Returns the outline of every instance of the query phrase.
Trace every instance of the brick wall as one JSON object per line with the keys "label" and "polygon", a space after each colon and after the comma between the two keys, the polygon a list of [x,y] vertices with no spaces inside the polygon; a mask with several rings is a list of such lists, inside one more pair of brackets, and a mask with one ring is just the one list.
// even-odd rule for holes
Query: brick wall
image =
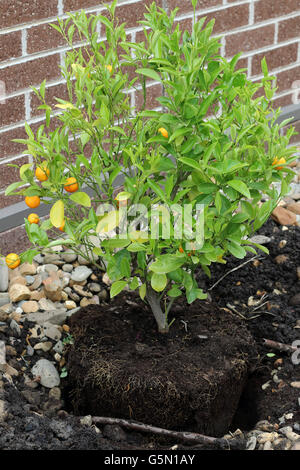
{"label": "brick wall", "polygon": [[[29,122],[35,130],[41,123],[44,118],[37,109],[37,101],[29,85],[38,86],[45,77],[47,81],[47,95],[50,102],[55,96],[63,97],[64,87],[59,67],[63,60],[66,46],[58,33],[48,25],[58,17],[66,17],[66,12],[83,9],[91,13],[100,13],[106,0],[12,0],[8,1],[0,0],[0,90],[4,83],[6,91],[5,101],[0,101],[0,209],[20,201],[19,197],[4,197],[3,191],[7,185],[16,180],[18,170],[7,166],[8,162],[20,166],[31,158],[21,155],[23,148],[20,144],[12,143],[11,139],[25,137],[24,122]],[[203,16],[216,19],[215,34],[222,35],[222,54],[229,58],[239,51],[243,51],[243,58],[239,64],[248,68],[248,77],[255,80],[261,78],[260,61],[265,56],[270,69],[278,80],[278,89],[275,101],[275,106],[286,106],[300,101],[300,4],[298,0],[198,0],[197,19]],[[119,0],[117,14],[121,21],[126,21],[128,25],[128,33],[131,40],[138,38],[141,29],[136,22],[143,17],[145,6],[150,4],[153,0]],[[157,0],[158,4],[169,10],[179,6],[177,18],[184,29],[191,29],[193,16],[190,0]],[[152,84],[151,96],[153,100],[159,91],[157,86]],[[138,106],[141,97],[137,95],[133,99]],[[296,126],[300,133],[300,122]],[[294,141],[300,142],[300,135]]]}

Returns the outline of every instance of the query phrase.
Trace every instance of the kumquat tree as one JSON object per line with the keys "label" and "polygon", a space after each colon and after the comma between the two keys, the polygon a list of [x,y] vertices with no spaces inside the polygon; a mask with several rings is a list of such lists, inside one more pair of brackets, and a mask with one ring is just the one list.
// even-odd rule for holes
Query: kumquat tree
{"label": "kumquat tree", "polygon": [[[52,107],[45,100],[46,82],[34,91],[39,98],[47,121],[35,132],[26,124],[27,139],[16,141],[25,144],[33,162],[20,167],[20,180],[7,187],[6,195],[22,194],[29,208],[36,209],[41,202],[49,205],[49,218],[41,222],[34,212],[25,221],[26,230],[33,247],[22,254],[11,257],[11,269],[24,261],[31,262],[35,255],[61,244],[80,254],[107,273],[111,283],[111,298],[125,289],[138,290],[140,297],[149,303],[161,334],[168,332],[170,324],[168,317],[173,301],[185,294],[188,303],[207,297],[197,284],[194,272],[202,268],[209,276],[211,263],[226,263],[223,257],[229,254],[242,259],[249,252],[267,249],[248,240],[264,223],[288,189],[294,173],[288,166],[294,159],[295,148],[288,146],[294,130],[291,126],[283,136],[281,131],[289,122],[276,123],[281,112],[271,106],[277,83],[269,74],[266,61],[262,61],[262,81],[254,83],[247,79],[246,69],[238,69],[239,54],[229,60],[220,55],[220,38],[213,36],[214,21],[194,20],[192,33],[181,31],[175,21],[176,9],[170,14],[152,3],[141,22],[145,38],[140,42],[128,42],[124,24],[120,24],[115,16],[116,0],[105,15],[69,14],[68,18],[54,26],[63,36],[69,46],[62,72],[68,91],[68,100],[57,98],[57,104]],[[162,92],[153,111],[146,108],[147,96],[152,82],[160,84]],[[129,99],[134,89],[142,95],[142,105],[136,108]],[[96,26],[99,21],[104,39],[100,43]],[[73,44],[75,34],[86,46]],[[191,0],[195,12],[197,2]]]}

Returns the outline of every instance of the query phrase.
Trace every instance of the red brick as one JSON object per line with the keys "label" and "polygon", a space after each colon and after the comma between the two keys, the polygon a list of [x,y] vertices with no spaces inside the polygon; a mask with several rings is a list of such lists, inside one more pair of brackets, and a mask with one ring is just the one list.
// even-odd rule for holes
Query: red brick
{"label": "red brick", "polygon": [[18,32],[14,32],[0,35],[0,62],[3,61],[21,56],[22,54],[21,35],[21,31],[16,31]]}
{"label": "red brick", "polygon": [[[66,100],[70,100],[67,92],[67,88],[66,84],[60,84],[46,88],[45,99],[47,104],[53,107],[58,103],[54,98],[60,98]],[[33,91],[31,94],[31,117],[34,117],[44,115],[46,111],[37,109],[42,103],[40,102],[38,98]]]}
{"label": "red brick", "polygon": [[[178,13],[178,15],[193,11],[193,8],[190,0],[168,0],[168,11],[170,12],[176,8],[179,8],[177,15]],[[211,8],[220,5],[222,5],[222,0],[198,0],[197,6],[196,9],[198,10]]]}
{"label": "red brick", "polygon": [[45,24],[30,28],[29,28],[27,32],[27,52],[30,54],[59,47],[60,46],[66,45],[66,41],[61,34],[57,31],[49,24]]}
{"label": "red brick", "polygon": [[252,64],[252,75],[258,75],[262,73],[261,66],[261,61],[265,56],[269,71],[271,71],[277,68],[289,65],[297,61],[298,49],[298,42],[290,45],[268,51],[267,52],[258,54],[253,57]]}
{"label": "red brick", "polygon": [[13,156],[26,150],[26,147],[23,145],[18,143],[12,142],[12,139],[26,139],[27,135],[23,127],[20,127],[15,129],[0,133],[0,163],[2,158],[7,158],[5,157]]}
{"label": "red brick", "polygon": [[233,56],[239,52],[247,52],[261,48],[265,47],[274,43],[275,25],[270,25],[263,27],[230,35],[226,36],[226,56]]}
{"label": "red brick", "polygon": [[296,144],[300,142],[300,121],[296,121],[296,122],[289,124],[287,127],[283,128],[284,135],[285,134],[287,129],[292,126],[293,127],[294,127],[295,132],[299,133],[291,137],[290,144]]}
{"label": "red brick", "polygon": [[215,22],[213,33],[216,34],[233,30],[242,26],[248,25],[249,21],[249,4],[241,4],[243,5],[234,6],[218,11],[207,14],[203,14],[198,18],[205,16],[207,17],[206,23],[214,18]]}
{"label": "red brick", "polygon": [[292,90],[292,86],[295,81],[299,80],[300,74],[300,65],[299,65],[295,67],[277,74],[277,86],[278,88],[277,93],[280,93],[284,91]]}
{"label": "red brick", "polygon": [[181,30],[182,32],[187,31],[190,33],[192,33],[193,25],[192,18],[185,18],[187,19],[183,19],[177,22],[176,20],[175,25],[176,27],[179,22],[180,31]]}
{"label": "red brick", "polygon": [[24,94],[16,97],[10,98],[5,100],[6,103],[0,104],[0,126],[5,126],[10,125],[19,121],[23,121],[25,118],[25,103]]}
{"label": "red brick", "polygon": [[[235,70],[244,69],[248,69],[248,59],[246,58],[241,57],[238,61],[236,65]],[[246,73],[246,71],[243,72]]]}
{"label": "red brick", "polygon": [[300,16],[296,16],[298,17],[288,19],[288,20],[283,21],[279,22],[278,37],[278,41],[280,42],[288,40],[292,38],[299,38],[300,36]]}
{"label": "red brick", "polygon": [[21,158],[13,161],[10,163],[18,165],[18,168],[6,166],[8,165],[5,163],[0,164],[0,190],[4,190],[5,189],[12,183],[16,181],[20,181],[19,170],[20,167],[24,164],[28,163],[28,157],[23,157]]}
{"label": "red brick", "polygon": [[299,11],[299,0],[260,0],[255,3],[255,22],[257,22],[284,15],[294,12]]}
{"label": "red brick", "polygon": [[57,1],[41,0],[18,0],[8,1],[2,0],[0,3],[0,28],[6,28],[15,25],[21,24],[38,20],[44,18],[55,16],[58,14],[57,7]]}
{"label": "red brick", "polygon": [[[137,21],[144,20],[144,13],[147,13],[146,6],[150,6],[153,2],[153,0],[145,0],[143,1],[139,1],[135,3],[127,5],[121,5],[116,8],[116,16],[118,19],[120,24],[125,23],[127,28],[131,28],[139,25]],[[156,3],[158,7],[162,7],[162,0],[157,0]],[[106,16],[106,12],[105,13]]]}
{"label": "red brick", "polygon": [[[162,86],[158,84],[159,85],[154,85],[147,88],[146,102],[145,109],[153,109],[162,105],[155,99],[157,98],[161,96],[162,96]],[[142,91],[138,91],[140,92],[136,92],[135,103],[136,101],[136,107],[137,111],[141,110],[143,103],[143,95]]]}
{"label": "red brick", "polygon": [[96,7],[100,6],[100,5],[108,3],[107,0],[64,0],[64,11],[66,12],[84,9],[95,6]]}
{"label": "red brick", "polygon": [[60,61],[60,57],[57,53],[46,57],[33,60],[19,64],[10,66],[0,70],[0,80],[3,80],[6,84],[6,91],[9,93],[22,89],[30,87],[32,85],[36,86],[41,83],[44,79],[49,80],[60,77],[60,71],[59,67]]}
{"label": "red brick", "polygon": [[291,93],[282,97],[276,98],[273,101],[273,105],[275,109],[282,107],[288,106],[294,104],[293,98],[295,94]]}
{"label": "red brick", "polygon": [[0,233],[0,253],[5,256],[11,252],[22,253],[31,246],[26,232],[24,226],[20,226],[22,227],[17,227],[8,231]]}

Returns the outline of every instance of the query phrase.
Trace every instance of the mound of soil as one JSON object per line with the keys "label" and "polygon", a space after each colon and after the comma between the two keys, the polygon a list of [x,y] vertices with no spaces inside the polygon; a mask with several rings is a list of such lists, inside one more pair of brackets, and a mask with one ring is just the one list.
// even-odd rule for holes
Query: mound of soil
{"label": "mound of soil", "polygon": [[75,413],[81,415],[107,416],[132,419],[145,423],[176,430],[191,430],[213,436],[223,436],[230,426],[247,379],[250,365],[256,363],[257,353],[253,339],[242,321],[221,310],[212,303],[197,301],[191,305],[179,304],[173,313],[175,319],[168,335],[159,334],[151,310],[140,299],[129,300],[129,294],[119,296],[106,307],[90,306],[82,309],[71,317],[70,326],[74,341],[67,358],[68,380],[67,390]]}

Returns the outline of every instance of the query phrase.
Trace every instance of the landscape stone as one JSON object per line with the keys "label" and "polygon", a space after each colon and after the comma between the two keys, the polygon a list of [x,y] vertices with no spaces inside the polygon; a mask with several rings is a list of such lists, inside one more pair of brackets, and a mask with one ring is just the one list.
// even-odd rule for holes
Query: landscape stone
{"label": "landscape stone", "polygon": [[9,292],[10,298],[12,302],[18,302],[22,300],[26,300],[30,299],[31,291],[25,286],[21,284],[14,284],[10,287]]}
{"label": "landscape stone", "polygon": [[42,280],[43,280],[41,275],[39,274],[38,273],[35,277],[35,279],[33,283],[31,284],[30,289],[31,290],[36,290],[41,286],[42,282]]}
{"label": "landscape stone", "polygon": [[53,301],[59,301],[63,298],[61,296],[62,288],[62,284],[61,280],[54,276],[57,273],[53,272],[52,272],[50,277],[49,277],[43,281],[44,286],[44,290],[46,297]]}
{"label": "landscape stone", "polygon": [[41,325],[48,322],[55,325],[62,325],[65,321],[67,317],[66,310],[65,308],[58,310],[54,310],[42,312],[38,312],[29,314],[27,314],[26,318],[30,321],[37,323]]}
{"label": "landscape stone", "polygon": [[5,292],[8,290],[9,280],[9,269],[4,259],[1,258],[0,261],[0,292]]}
{"label": "landscape stone", "polygon": [[48,352],[52,347],[52,343],[49,341],[43,341],[45,342],[41,342],[36,344],[35,343],[34,350],[42,350],[44,352]]}
{"label": "landscape stone", "polygon": [[101,287],[100,284],[93,282],[94,283],[89,283],[88,286],[89,290],[94,293],[99,293],[101,291]]}
{"label": "landscape stone", "polygon": [[6,346],[4,341],[0,341],[0,372],[4,372],[5,368],[6,360]]}
{"label": "landscape stone", "polygon": [[300,202],[296,202],[298,203],[293,203],[287,206],[287,209],[292,212],[298,215],[300,215]]}
{"label": "landscape stone", "polygon": [[27,282],[26,284],[26,278],[22,276],[17,276],[13,278],[12,278],[9,283],[10,287],[14,285],[15,284],[20,284],[26,286]]}
{"label": "landscape stone", "polygon": [[281,255],[277,255],[275,258],[275,262],[278,264],[283,264],[287,262],[288,258],[288,256],[283,254]]}
{"label": "landscape stone", "polygon": [[252,237],[248,240],[251,242],[263,245],[271,242],[271,238],[263,235],[256,235]]}
{"label": "landscape stone", "polygon": [[65,264],[62,266],[62,270],[66,272],[71,273],[73,269],[73,265],[71,264]]}
{"label": "landscape stone", "polygon": [[13,319],[12,319],[10,323],[10,327],[13,332],[19,337],[21,336],[21,329],[18,323]]}
{"label": "landscape stone", "polygon": [[90,263],[91,262],[80,255],[78,255],[78,261],[80,265],[89,265]]}
{"label": "landscape stone", "polygon": [[22,304],[22,308],[24,312],[25,313],[33,313],[38,311],[39,309],[39,305],[37,301],[31,300],[30,301],[24,302],[23,306]]}
{"label": "landscape stone", "polygon": [[272,218],[277,222],[282,225],[295,225],[297,221],[296,214],[282,207],[277,206],[274,210],[271,215]]}
{"label": "landscape stone", "polygon": [[62,354],[64,349],[64,345],[63,345],[62,341],[59,340],[55,345],[53,348],[53,350],[57,353]]}
{"label": "landscape stone", "polygon": [[55,341],[59,341],[61,338],[62,334],[58,327],[48,322],[45,322],[43,325],[43,329],[44,335],[51,339]]}
{"label": "landscape stone", "polygon": [[109,296],[107,291],[104,288],[98,295],[99,299],[102,300],[107,300],[108,296]]}
{"label": "landscape stone", "polygon": [[39,291],[35,290],[36,291],[32,291],[30,296],[30,300],[39,301],[43,298],[45,298],[45,295],[44,290]]}
{"label": "landscape stone", "polygon": [[34,256],[33,260],[39,264],[42,264],[44,261],[44,256],[42,254],[38,254]]}
{"label": "landscape stone", "polygon": [[74,262],[77,258],[77,256],[74,252],[70,251],[66,251],[61,254],[61,257],[65,262],[70,263]]}
{"label": "landscape stone", "polygon": [[89,292],[84,290],[82,286],[75,284],[74,283],[73,288],[77,294],[78,293],[81,297],[85,297],[92,298],[93,296],[93,294]]}
{"label": "landscape stone", "polygon": [[71,310],[77,307],[76,303],[75,302],[71,300],[72,301],[68,300],[70,301],[66,301],[65,304],[66,308],[69,310]]}
{"label": "landscape stone", "polygon": [[57,401],[61,399],[61,391],[59,387],[55,387],[51,389],[50,388],[49,394],[49,398],[52,399],[57,400]]}
{"label": "landscape stone", "polygon": [[99,305],[99,298],[96,296],[95,296],[90,299],[83,297],[80,302],[80,306],[82,307],[86,307],[90,305]]}
{"label": "landscape stone", "polygon": [[40,377],[40,384],[48,388],[53,388],[59,386],[60,382],[60,378],[58,373],[55,367],[51,362],[46,359],[40,359],[31,369],[32,374],[36,377]]}
{"label": "landscape stone", "polygon": [[25,277],[27,286],[28,285],[32,285],[34,283],[35,279],[35,278],[36,277],[27,275]]}
{"label": "landscape stone", "polygon": [[61,256],[55,253],[47,253],[46,255],[45,253],[44,262],[43,260],[44,265],[50,264],[54,264],[59,261],[61,261],[60,257]]}
{"label": "landscape stone", "polygon": [[88,277],[92,274],[92,270],[89,268],[85,266],[79,266],[75,268],[75,269],[72,273],[71,278],[73,281],[80,282],[87,280]]}
{"label": "landscape stone", "polygon": [[1,293],[0,291],[0,307],[4,306],[10,303],[10,297],[8,293]]}
{"label": "landscape stone", "polygon": [[45,264],[44,267],[46,272],[50,274],[52,272],[57,272],[58,270],[58,266],[54,264]]}
{"label": "landscape stone", "polygon": [[54,303],[50,300],[46,298],[41,298],[38,303],[39,307],[39,309],[45,311],[50,310],[54,310],[56,308]]}
{"label": "landscape stone", "polygon": [[23,263],[20,267],[20,274],[24,276],[25,275],[35,275],[37,271],[37,267],[35,263],[29,264],[31,263]]}
{"label": "landscape stone", "polygon": [[68,294],[64,291],[61,292],[62,301],[67,301],[68,299]]}

